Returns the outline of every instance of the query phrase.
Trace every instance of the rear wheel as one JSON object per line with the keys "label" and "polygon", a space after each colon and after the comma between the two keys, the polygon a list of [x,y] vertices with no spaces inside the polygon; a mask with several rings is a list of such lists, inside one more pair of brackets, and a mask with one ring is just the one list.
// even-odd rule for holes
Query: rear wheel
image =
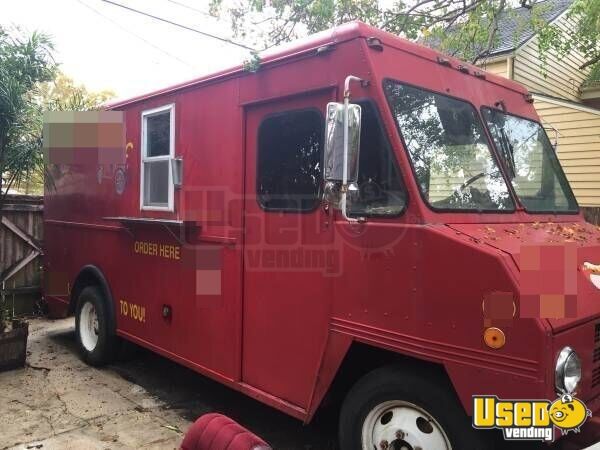
{"label": "rear wheel", "polygon": [[397,367],[385,367],[371,372],[361,379],[351,390],[345,400],[340,415],[339,438],[341,450],[489,450],[492,446],[482,440],[480,435],[470,426],[470,422],[450,386],[434,377],[431,381],[427,376]]}
{"label": "rear wheel", "polygon": [[86,352],[93,352],[97,345],[98,341],[99,327],[98,314],[93,303],[87,300],[83,305],[79,315],[79,328],[81,344]]}
{"label": "rear wheel", "polygon": [[83,289],[79,295],[76,312],[76,334],[79,350],[83,360],[89,364],[97,366],[110,362],[114,357],[118,349],[118,339],[111,330],[109,312],[103,296],[98,288],[94,286],[90,286]]}

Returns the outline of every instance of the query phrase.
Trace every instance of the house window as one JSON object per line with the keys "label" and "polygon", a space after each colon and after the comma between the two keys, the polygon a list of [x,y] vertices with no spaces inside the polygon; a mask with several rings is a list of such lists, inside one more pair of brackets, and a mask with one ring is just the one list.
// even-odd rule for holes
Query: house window
{"label": "house window", "polygon": [[174,104],[146,111],[142,112],[142,145],[141,184],[141,201],[142,209],[149,210],[162,210],[173,211],[173,205],[174,193],[171,170],[171,161],[174,156]]}
{"label": "house window", "polygon": [[280,211],[310,211],[318,205],[322,183],[321,166],[323,141],[324,119],[318,110],[295,110],[268,117],[261,123],[258,134],[257,198],[259,203],[265,210]]}

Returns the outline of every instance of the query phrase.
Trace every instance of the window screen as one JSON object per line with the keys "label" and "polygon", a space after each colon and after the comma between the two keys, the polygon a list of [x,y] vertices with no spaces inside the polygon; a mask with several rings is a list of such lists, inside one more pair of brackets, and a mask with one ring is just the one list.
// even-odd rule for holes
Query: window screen
{"label": "window screen", "polygon": [[147,111],[142,114],[143,119],[142,179],[142,193],[143,207],[158,209],[172,209],[172,188],[170,176],[170,170],[171,158],[174,154],[172,121],[173,106],[169,105],[155,110]]}
{"label": "window screen", "polygon": [[170,155],[170,111],[146,117],[147,137],[147,156],[150,157]]}
{"label": "window screen", "polygon": [[257,195],[259,204],[266,210],[295,211],[309,211],[316,207],[320,198],[322,174],[322,154],[324,121],[322,115],[316,110],[299,110],[287,112],[266,118],[259,127],[258,140],[257,185]]}
{"label": "window screen", "polygon": [[150,205],[168,205],[168,190],[169,160],[160,160],[158,161],[154,161],[144,162],[144,173],[145,181],[144,185],[145,197],[145,204]]}

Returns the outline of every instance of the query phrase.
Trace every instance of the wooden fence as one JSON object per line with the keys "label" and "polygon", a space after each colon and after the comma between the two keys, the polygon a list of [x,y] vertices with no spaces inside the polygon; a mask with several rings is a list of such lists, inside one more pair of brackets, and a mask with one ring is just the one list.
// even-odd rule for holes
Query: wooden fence
{"label": "wooden fence", "polygon": [[43,198],[36,196],[8,196],[3,203],[0,213],[0,294],[4,296],[6,306],[17,314],[27,314],[33,312],[41,293],[41,283],[42,275],[41,262],[43,231]]}

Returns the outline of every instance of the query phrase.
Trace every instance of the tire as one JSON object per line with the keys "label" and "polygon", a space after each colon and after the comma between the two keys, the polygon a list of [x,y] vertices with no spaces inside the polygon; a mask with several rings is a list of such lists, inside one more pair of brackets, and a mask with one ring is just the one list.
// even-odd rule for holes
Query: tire
{"label": "tire", "polygon": [[417,368],[412,370],[391,366],[374,370],[358,381],[346,396],[341,409],[339,425],[340,450],[379,450],[387,448],[381,441],[387,441],[389,450],[406,449],[411,450],[491,450],[493,446],[480,432],[472,428],[470,420],[459,403],[451,386],[440,377],[434,376]]}
{"label": "tire", "polygon": [[83,360],[88,364],[94,366],[100,366],[111,362],[114,358],[118,351],[119,340],[111,328],[109,324],[114,323],[110,317],[106,302],[99,288],[92,286],[88,286],[82,290],[78,298],[75,318],[76,328],[76,337],[79,351]]}

